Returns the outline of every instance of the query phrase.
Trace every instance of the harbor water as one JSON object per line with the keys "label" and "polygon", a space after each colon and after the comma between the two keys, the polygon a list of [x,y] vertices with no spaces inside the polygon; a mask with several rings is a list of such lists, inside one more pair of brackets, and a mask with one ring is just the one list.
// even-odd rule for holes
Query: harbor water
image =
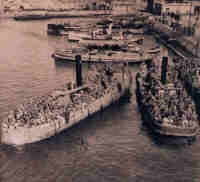
{"label": "harbor water", "polygon": [[[72,182],[137,182],[196,182],[200,181],[200,141],[198,136],[196,142],[190,145],[182,141],[174,143],[174,139],[159,138],[151,133],[142,123],[135,96],[135,84],[131,87],[132,96],[129,102],[117,104],[85,120],[81,123],[54,137],[37,143],[28,145],[22,149],[15,149],[11,147],[0,145],[0,182]],[[50,56],[55,49],[71,46],[64,37],[47,36],[46,32],[47,24],[56,20],[17,22],[10,20],[0,20],[0,38],[1,42],[0,47],[1,52],[0,57],[0,116],[3,117],[8,111],[28,98],[43,95],[48,92],[59,87],[70,80],[74,80],[75,76],[74,65],[66,63],[55,63]],[[130,66],[133,75],[134,77],[139,66]],[[84,74],[87,74],[88,65],[84,65]]]}

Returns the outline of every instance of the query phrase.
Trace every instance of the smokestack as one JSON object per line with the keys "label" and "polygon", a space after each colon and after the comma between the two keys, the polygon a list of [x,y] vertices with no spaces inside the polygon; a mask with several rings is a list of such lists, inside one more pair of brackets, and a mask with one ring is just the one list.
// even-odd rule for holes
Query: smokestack
{"label": "smokestack", "polygon": [[161,80],[162,84],[166,84],[167,70],[168,61],[168,57],[164,56],[162,59],[161,75]]}
{"label": "smokestack", "polygon": [[75,57],[76,63],[76,81],[77,87],[83,86],[82,85],[82,67],[81,56],[80,55],[76,55]]}
{"label": "smokestack", "polygon": [[153,13],[154,1],[155,0],[148,0],[147,3],[147,11],[151,13]]}

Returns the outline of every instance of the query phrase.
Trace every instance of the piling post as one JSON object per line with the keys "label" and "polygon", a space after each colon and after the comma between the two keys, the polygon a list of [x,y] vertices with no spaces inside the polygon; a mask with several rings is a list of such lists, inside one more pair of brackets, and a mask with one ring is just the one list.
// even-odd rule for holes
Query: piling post
{"label": "piling post", "polygon": [[82,66],[81,55],[77,55],[75,56],[76,64],[76,81],[77,87],[83,86],[82,85]]}
{"label": "piling post", "polygon": [[168,57],[164,56],[163,56],[162,60],[161,75],[161,80],[162,84],[166,84],[167,70],[168,61]]}

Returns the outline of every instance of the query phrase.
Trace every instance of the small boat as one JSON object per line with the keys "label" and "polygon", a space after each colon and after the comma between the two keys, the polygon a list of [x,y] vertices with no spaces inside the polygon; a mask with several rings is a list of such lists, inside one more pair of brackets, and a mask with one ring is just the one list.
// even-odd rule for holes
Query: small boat
{"label": "small boat", "polygon": [[71,23],[64,23],[63,27],[64,25],[64,30],[67,31],[81,31],[82,27],[81,26],[73,25],[69,24]]}
{"label": "small boat", "polygon": [[124,17],[125,18],[117,18],[117,19],[113,17],[113,19],[109,18],[105,19],[105,18],[101,20],[96,23],[97,26],[101,26],[105,28],[108,28],[111,23],[113,24],[112,27],[114,29],[134,29],[132,30],[136,29],[134,30],[140,29],[144,27],[144,22],[141,20],[132,19],[128,18],[128,19]]}
{"label": "small boat", "polygon": [[[37,142],[55,135],[70,127],[110,105],[126,95],[131,84],[131,75],[127,66],[121,64],[116,68],[110,67],[109,70],[107,66],[102,69],[95,69],[90,73],[86,82],[81,86],[75,88],[69,84],[46,95],[35,99],[31,99],[24,104],[18,106],[5,117],[1,123],[0,137],[2,145],[3,144],[15,146],[20,146],[31,143]],[[99,77],[100,74],[104,77]]]}
{"label": "small boat", "polygon": [[143,37],[135,37],[135,38],[128,40],[93,40],[83,39],[81,40],[79,46],[82,48],[77,48],[65,50],[57,50],[53,53],[52,57],[53,57],[55,61],[64,61],[75,62],[75,58],[76,54],[78,54],[82,55],[82,61],[85,62],[111,62],[115,63],[119,62],[138,63],[140,63],[146,61],[151,60],[155,54],[160,54],[160,48],[153,45],[155,47],[149,47],[145,46],[142,44],[143,40]]}
{"label": "small boat", "polygon": [[[62,35],[69,36],[69,40],[76,41],[77,38],[78,37],[80,36],[81,37],[83,36],[84,38],[85,33],[87,33],[89,28],[90,28],[89,24],[88,26],[80,26],[72,25],[69,23],[62,23],[64,24],[60,23],[60,24],[53,23],[47,25],[47,33],[50,35]],[[85,32],[84,33],[84,34],[81,33]],[[74,38],[75,36],[76,38]]]}
{"label": "small boat", "polygon": [[106,37],[102,37],[102,39],[98,38],[99,39],[83,38],[78,42],[82,45],[88,47],[96,47],[111,46],[117,46],[121,47],[127,45],[127,41],[123,40],[107,39],[104,38]]}
{"label": "small boat", "polygon": [[136,80],[137,88],[136,93],[139,106],[141,112],[145,122],[154,132],[158,134],[167,136],[186,137],[190,137],[192,138],[196,136],[199,130],[198,120],[195,106],[191,98],[187,93],[180,80],[176,80],[172,82],[170,81],[165,84],[162,84],[159,78],[159,75],[155,68],[149,67],[149,69],[143,67],[142,71],[137,73]]}
{"label": "small boat", "polygon": [[[139,63],[153,59],[151,54],[143,53],[142,56],[139,52],[133,51],[134,52],[129,51],[125,52],[126,51],[100,51],[100,52],[97,50],[90,51],[86,49],[84,49],[86,50],[78,53],[81,54],[82,58],[82,62],[93,62],[104,63],[102,62],[122,63],[126,62],[127,63]],[[75,62],[75,58],[77,54],[77,51],[71,50],[58,50],[53,53],[52,58],[56,61],[60,61]]]}
{"label": "small boat", "polygon": [[86,38],[90,38],[91,36],[92,35],[88,34],[88,31],[83,31],[85,32],[79,31],[81,32],[73,31],[68,31],[68,40],[71,41],[79,42],[81,39]]}
{"label": "small boat", "polygon": [[52,17],[47,14],[18,14],[20,15],[16,15],[12,18],[14,18],[14,20],[24,20],[22,21],[29,20],[41,20],[45,19],[43,20],[48,19]]}

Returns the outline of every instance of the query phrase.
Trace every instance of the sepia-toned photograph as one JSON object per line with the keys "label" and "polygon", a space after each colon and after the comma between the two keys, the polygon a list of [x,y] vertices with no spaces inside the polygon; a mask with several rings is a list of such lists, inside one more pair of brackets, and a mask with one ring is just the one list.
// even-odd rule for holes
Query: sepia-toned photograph
{"label": "sepia-toned photograph", "polygon": [[0,182],[200,182],[200,55],[200,0],[0,0]]}

